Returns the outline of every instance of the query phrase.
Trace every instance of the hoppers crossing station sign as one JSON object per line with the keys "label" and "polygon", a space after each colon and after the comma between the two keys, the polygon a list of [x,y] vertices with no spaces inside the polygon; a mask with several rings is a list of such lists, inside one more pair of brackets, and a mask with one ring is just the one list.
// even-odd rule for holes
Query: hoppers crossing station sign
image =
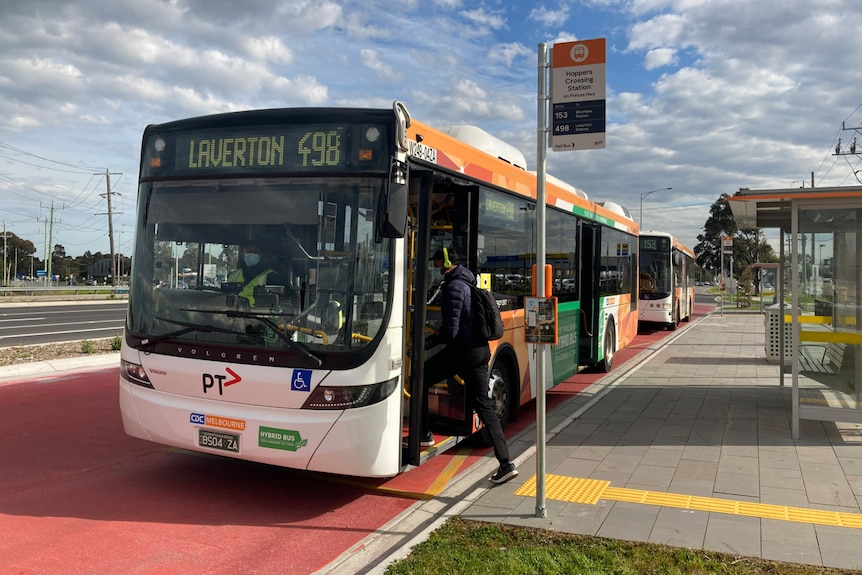
{"label": "hoppers crossing station sign", "polygon": [[596,39],[554,44],[552,54],[551,93],[552,97],[551,120],[551,146],[554,151],[563,151],[605,148],[606,107],[606,39]]}

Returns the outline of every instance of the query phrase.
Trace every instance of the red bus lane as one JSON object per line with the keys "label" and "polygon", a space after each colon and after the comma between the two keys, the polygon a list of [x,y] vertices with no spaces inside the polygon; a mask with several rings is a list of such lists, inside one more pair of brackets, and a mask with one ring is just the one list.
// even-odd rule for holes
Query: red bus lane
{"label": "red bus lane", "polygon": [[327,481],[316,475],[175,450],[125,436],[117,407],[117,369],[37,381],[0,384],[0,420],[4,429],[0,500],[0,571],[27,573],[176,573],[194,566],[208,573],[308,573],[320,568],[413,503],[412,499],[371,491],[366,486]]}
{"label": "red bus lane", "polygon": [[[52,574],[101,573],[173,573],[192,568],[208,573],[259,573],[304,574],[323,568],[419,500],[435,496],[448,481],[491,451],[459,446],[413,470],[388,480],[361,480],[325,476],[177,450],[128,437],[123,432],[117,402],[118,370],[112,369],[43,379],[0,383],[0,428],[2,435],[0,479],[0,572]],[[556,387],[547,400],[549,410],[602,376],[583,373]],[[615,356],[618,366],[671,332],[647,332]],[[522,407],[519,419],[506,430],[510,437],[535,421],[535,403]],[[699,305],[697,317],[709,309]]]}

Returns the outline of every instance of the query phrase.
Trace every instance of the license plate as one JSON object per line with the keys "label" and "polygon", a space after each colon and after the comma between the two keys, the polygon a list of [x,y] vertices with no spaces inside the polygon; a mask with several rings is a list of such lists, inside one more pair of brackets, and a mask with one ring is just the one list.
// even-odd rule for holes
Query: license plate
{"label": "license plate", "polygon": [[213,431],[205,429],[199,429],[199,446],[238,453],[239,449],[239,435],[226,433]]}

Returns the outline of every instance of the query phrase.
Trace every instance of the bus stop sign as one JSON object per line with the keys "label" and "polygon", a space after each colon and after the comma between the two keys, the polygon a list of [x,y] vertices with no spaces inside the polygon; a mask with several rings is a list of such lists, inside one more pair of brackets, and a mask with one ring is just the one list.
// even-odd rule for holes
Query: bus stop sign
{"label": "bus stop sign", "polygon": [[561,43],[553,46],[552,54],[551,93],[551,146],[554,151],[564,151],[605,148],[606,114],[606,40],[602,38]]}

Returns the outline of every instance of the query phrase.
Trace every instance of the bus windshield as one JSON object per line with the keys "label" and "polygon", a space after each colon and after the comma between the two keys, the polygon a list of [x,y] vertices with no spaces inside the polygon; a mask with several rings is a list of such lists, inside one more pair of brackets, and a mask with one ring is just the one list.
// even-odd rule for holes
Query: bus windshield
{"label": "bus windshield", "polygon": [[643,246],[640,253],[641,287],[642,292],[661,294],[667,294],[671,293],[673,286],[671,274],[670,259],[670,255],[669,251],[660,252],[643,250]]}
{"label": "bus windshield", "polygon": [[[195,346],[247,349],[266,348],[267,353],[281,358],[279,365],[302,365],[310,354],[319,364],[326,359],[359,351],[375,341],[388,315],[390,240],[374,241],[374,204],[384,180],[379,177],[314,177],[148,182],[141,183],[139,235],[133,266],[128,329],[141,348],[166,339],[193,342]],[[241,263],[243,252],[258,252],[259,262]]]}

